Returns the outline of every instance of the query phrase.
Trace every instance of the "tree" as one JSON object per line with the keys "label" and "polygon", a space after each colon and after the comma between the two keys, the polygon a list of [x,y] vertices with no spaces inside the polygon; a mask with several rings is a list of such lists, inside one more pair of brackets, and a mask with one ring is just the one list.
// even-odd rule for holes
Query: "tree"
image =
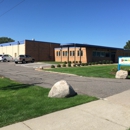
{"label": "tree", "polygon": [[13,42],[16,41],[12,39],[7,37],[0,37],[0,44],[3,43]]}
{"label": "tree", "polygon": [[126,41],[126,46],[125,44],[124,49],[130,49],[130,41],[129,39],[127,43]]}

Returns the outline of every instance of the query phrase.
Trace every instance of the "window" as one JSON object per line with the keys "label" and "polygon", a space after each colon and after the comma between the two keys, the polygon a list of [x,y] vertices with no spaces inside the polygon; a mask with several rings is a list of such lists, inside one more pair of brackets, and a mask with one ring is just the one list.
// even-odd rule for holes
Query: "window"
{"label": "window", "polygon": [[93,51],[93,57],[96,57],[96,51]]}
{"label": "window", "polygon": [[97,57],[100,57],[100,52],[97,52]]}
{"label": "window", "polygon": [[70,56],[72,56],[72,51],[70,51]]}
{"label": "window", "polygon": [[75,51],[71,51],[73,52],[73,56],[75,56]]}
{"label": "window", "polygon": [[110,57],[110,53],[108,52],[106,52],[106,57]]}
{"label": "window", "polygon": [[78,50],[77,52],[77,56],[81,55],[80,54]]}
{"label": "window", "polygon": [[60,56],[60,51],[57,51],[56,54],[58,56]]}
{"label": "window", "polygon": [[80,54],[82,57],[83,55],[83,51],[81,49]]}
{"label": "window", "polygon": [[75,52],[74,51],[70,51],[70,56],[74,56],[75,54]]}
{"label": "window", "polygon": [[68,54],[68,52],[67,51],[63,51],[63,56],[67,56]]}
{"label": "window", "polygon": [[65,56],[69,55],[68,54],[67,50],[66,52],[65,50]]}
{"label": "window", "polygon": [[100,57],[105,57],[105,52],[100,52]]}
{"label": "window", "polygon": [[83,52],[84,51],[80,50],[77,52],[77,56],[83,56]]}
{"label": "window", "polygon": [[109,52],[105,52],[101,51],[102,52],[98,51],[93,51],[93,57],[110,57],[110,53]]}

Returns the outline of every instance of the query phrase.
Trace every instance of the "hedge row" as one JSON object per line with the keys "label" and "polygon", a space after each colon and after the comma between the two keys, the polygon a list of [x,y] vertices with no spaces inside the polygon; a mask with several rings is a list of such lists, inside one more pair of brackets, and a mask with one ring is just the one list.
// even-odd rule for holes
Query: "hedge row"
{"label": "hedge row", "polygon": [[[63,64],[64,65],[58,64],[57,65],[57,67],[64,67],[68,66],[69,67],[74,66],[72,67],[81,66],[93,65],[102,64],[112,64],[114,62],[107,60],[108,61],[103,60],[103,61],[94,62],[84,63],[79,62],[81,63],[73,63],[73,65],[71,61],[70,60],[67,64],[66,60]],[[52,65],[51,68],[55,68],[56,66]]]}

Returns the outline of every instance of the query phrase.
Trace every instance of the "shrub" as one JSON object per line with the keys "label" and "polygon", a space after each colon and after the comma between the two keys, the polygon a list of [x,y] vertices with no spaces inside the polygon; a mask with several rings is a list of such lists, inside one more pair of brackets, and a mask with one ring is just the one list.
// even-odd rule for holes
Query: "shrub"
{"label": "shrub", "polygon": [[66,64],[63,64],[62,67],[66,67]]}
{"label": "shrub", "polygon": [[83,63],[81,62],[83,61],[79,61],[79,64]]}
{"label": "shrub", "polygon": [[111,69],[111,74],[114,74],[115,75],[118,70],[117,67],[115,67]]}
{"label": "shrub", "polygon": [[90,63],[93,65],[95,65],[95,62]]}
{"label": "shrub", "polygon": [[93,63],[89,62],[88,65],[91,65]]}
{"label": "shrub", "polygon": [[64,60],[64,64],[67,64],[66,60],[65,62]]}
{"label": "shrub", "polygon": [[80,64],[78,64],[76,65],[80,67]]}
{"label": "shrub", "polygon": [[112,62],[114,61],[110,61],[110,64],[114,63]]}
{"label": "shrub", "polygon": [[106,64],[109,64],[111,62],[108,60],[107,59]]}
{"label": "shrub", "polygon": [[106,64],[106,61],[104,60],[103,59],[102,64]]}
{"label": "shrub", "polygon": [[68,67],[71,67],[71,63],[68,63]]}
{"label": "shrub", "polygon": [[98,62],[95,62],[95,64],[98,64]]}
{"label": "shrub", "polygon": [[102,64],[102,61],[98,61],[99,64]]}
{"label": "shrub", "polygon": [[61,67],[61,65],[59,64],[57,64],[57,67]]}
{"label": "shrub", "polygon": [[81,66],[85,66],[85,63],[81,63]]}
{"label": "shrub", "polygon": [[71,61],[68,61],[68,64],[71,64]]}
{"label": "shrub", "polygon": [[51,68],[55,68],[55,66],[53,65],[51,65]]}
{"label": "shrub", "polygon": [[76,64],[73,64],[73,67],[76,67]]}

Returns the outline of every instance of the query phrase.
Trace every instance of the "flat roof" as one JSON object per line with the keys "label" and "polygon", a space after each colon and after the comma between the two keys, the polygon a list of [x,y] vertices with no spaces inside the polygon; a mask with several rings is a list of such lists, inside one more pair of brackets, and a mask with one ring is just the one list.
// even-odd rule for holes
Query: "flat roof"
{"label": "flat roof", "polygon": [[[105,46],[93,45],[89,44],[85,44],[73,43],[70,43],[66,44],[60,45],[60,47],[89,47],[93,48],[91,47],[101,48],[114,49],[125,50],[122,48],[111,47]],[[57,48],[59,48],[58,46]]]}
{"label": "flat roof", "polygon": [[2,43],[1,42],[0,47],[13,45],[24,44],[24,41],[16,41],[18,42],[14,42]]}

